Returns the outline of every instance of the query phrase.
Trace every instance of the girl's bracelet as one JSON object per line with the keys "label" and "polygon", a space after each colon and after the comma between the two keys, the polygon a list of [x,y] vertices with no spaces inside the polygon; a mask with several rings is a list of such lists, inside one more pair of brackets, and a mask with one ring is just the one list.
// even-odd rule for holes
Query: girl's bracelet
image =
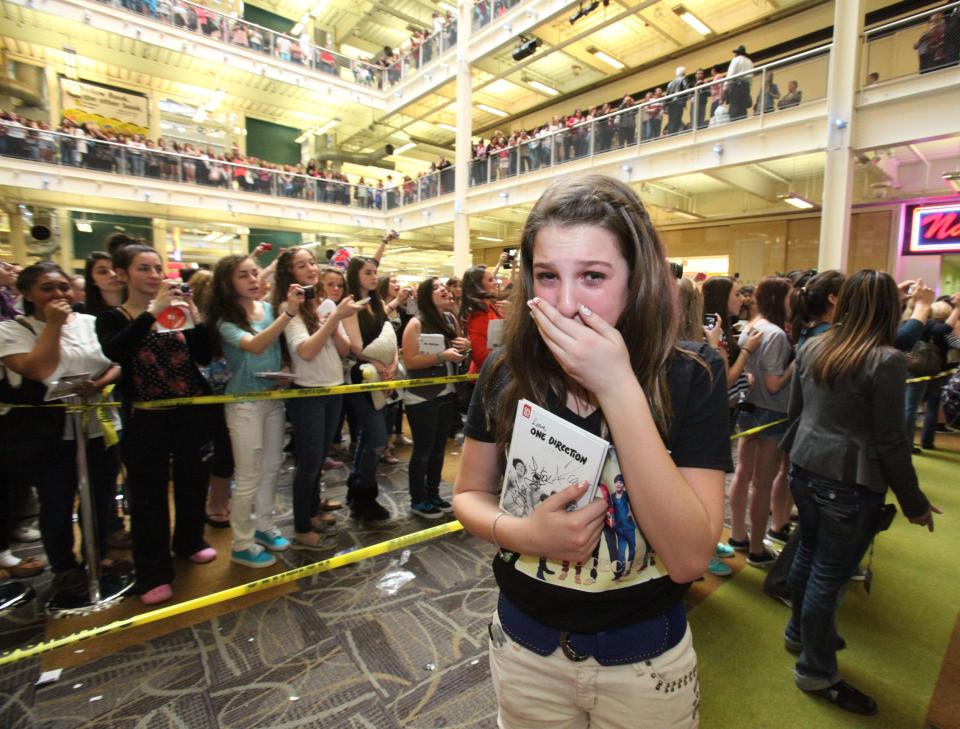
{"label": "girl's bracelet", "polygon": [[510,515],[504,511],[500,511],[495,518],[492,524],[491,529],[491,536],[493,544],[498,548],[498,552],[503,550],[499,543],[496,536],[496,529],[498,521],[503,517]]}

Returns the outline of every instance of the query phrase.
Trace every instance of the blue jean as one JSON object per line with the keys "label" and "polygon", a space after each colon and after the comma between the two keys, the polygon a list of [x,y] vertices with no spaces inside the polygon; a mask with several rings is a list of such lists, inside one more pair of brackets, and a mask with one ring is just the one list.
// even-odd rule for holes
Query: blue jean
{"label": "blue jean", "polygon": [[928,382],[915,382],[909,383],[905,386],[905,404],[904,411],[906,432],[911,443],[914,441],[916,426],[916,418],[920,402],[924,400],[924,396],[927,389]]}
{"label": "blue jean", "polygon": [[374,408],[370,395],[366,393],[355,393],[347,396],[353,407],[357,417],[360,434],[348,485],[347,501],[352,507],[355,502],[372,501],[376,499],[378,492],[376,473],[380,455],[387,444],[387,434],[386,423],[383,412]]}
{"label": "blue jean", "polygon": [[799,511],[800,540],[790,572],[793,612],[785,634],[787,638],[801,643],[802,649],[795,668],[795,680],[798,687],[807,691],[825,688],[840,680],[836,657],[837,634],[836,620],[845,585],[855,572],[876,531],[884,502],[884,494],[871,491],[860,486],[819,476],[793,464],[789,476],[790,487]]}
{"label": "blue jean", "polygon": [[293,483],[293,500],[294,528],[297,533],[311,532],[311,518],[320,506],[317,485],[323,465],[339,423],[343,395],[333,395],[322,397],[294,398],[287,400],[287,416],[293,427],[294,451],[296,467]]}
{"label": "blue jean", "polygon": [[926,406],[921,434],[921,445],[925,448],[932,448],[934,443],[942,390],[946,379],[936,379],[926,383],[927,387],[923,399]]}

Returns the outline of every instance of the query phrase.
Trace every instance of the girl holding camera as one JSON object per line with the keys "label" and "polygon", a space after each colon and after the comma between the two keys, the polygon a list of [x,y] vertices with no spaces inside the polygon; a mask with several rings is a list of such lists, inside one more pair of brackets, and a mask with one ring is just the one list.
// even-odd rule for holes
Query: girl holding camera
{"label": "girl holding camera", "polygon": [[[174,565],[170,555],[171,543],[168,491],[171,460],[176,516],[172,539],[173,552],[196,563],[208,563],[218,555],[203,539],[207,474],[203,453],[209,439],[209,413],[205,407],[186,405],[160,409],[133,409],[132,402],[209,395],[210,389],[196,364],[210,363],[210,338],[188,291],[183,291],[179,281],[165,279],[162,260],[154,249],[144,245],[132,244],[119,247],[113,254],[113,268],[126,291],[123,305],[100,314],[96,321],[96,331],[105,355],[123,368],[119,385],[125,407],[124,434],[120,452],[127,474],[127,488],[134,556],[141,602],[150,606],[171,599]],[[172,312],[176,319],[191,319],[194,327],[175,331],[158,327],[158,319]]]}
{"label": "girl holding camera", "polygon": [[[695,656],[681,598],[691,583],[704,572],[722,527],[724,472],[731,469],[725,383],[721,359],[707,345],[678,341],[676,291],[661,244],[643,205],[629,186],[606,176],[588,175],[559,180],[540,197],[526,221],[520,244],[521,266],[503,347],[484,367],[470,407],[454,500],[455,513],[469,532],[500,547],[493,563],[501,598],[489,629],[491,671],[499,700],[499,726],[696,727],[700,695]],[[499,511],[497,498],[519,399],[530,400],[582,429],[611,439],[616,448],[615,473],[622,474],[637,550],[620,574],[600,569],[596,582],[567,580],[563,562],[589,564],[607,522],[608,504],[603,498],[572,512],[566,506],[581,497],[588,484],[573,484],[548,497],[524,518]],[[648,546],[656,552],[656,565],[650,564]]]}
{"label": "girl holding camera", "polygon": [[[293,481],[294,549],[315,550],[329,546],[315,530],[335,522],[334,518],[318,512],[322,507],[319,499],[318,482],[340,418],[342,395],[328,395],[323,397],[293,398],[287,401],[287,414],[292,425],[296,468]],[[349,353],[350,343],[342,324],[343,319],[354,316],[359,308],[350,297],[337,296],[339,304],[314,294],[303,301],[284,333],[294,375],[292,388],[337,386],[344,383],[342,358]],[[275,299],[278,309],[277,292],[300,286],[306,291],[316,293],[322,275],[313,254],[307,248],[286,248],[278,259]],[[324,272],[323,279],[342,278],[338,272]]]}
{"label": "girl holding camera", "polygon": [[[279,337],[297,313],[304,298],[303,287],[292,283],[284,289],[285,299],[275,307],[261,299],[264,293],[260,278],[260,269],[251,257],[232,254],[219,260],[214,269],[212,289],[207,310],[207,321],[233,373],[226,389],[227,395],[267,390],[275,385],[271,378],[256,376],[261,372],[278,372],[282,363]],[[230,435],[235,466],[235,485],[230,516],[233,539],[231,561],[245,566],[259,568],[272,566],[276,560],[270,552],[285,551],[290,544],[274,524],[273,515],[276,489],[283,457],[284,405],[282,399],[226,403],[225,416]],[[255,521],[251,512],[254,508],[256,512]]]}

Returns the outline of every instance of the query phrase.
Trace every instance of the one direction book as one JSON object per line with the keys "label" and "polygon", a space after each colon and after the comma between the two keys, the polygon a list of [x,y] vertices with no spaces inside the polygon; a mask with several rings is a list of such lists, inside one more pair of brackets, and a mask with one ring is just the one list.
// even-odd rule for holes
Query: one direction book
{"label": "one direction book", "polygon": [[500,509],[519,517],[527,516],[537,506],[553,494],[577,483],[587,481],[590,487],[572,508],[579,508],[590,503],[596,495],[600,475],[609,446],[607,441],[580,428],[527,400],[519,400],[517,408],[500,500]]}

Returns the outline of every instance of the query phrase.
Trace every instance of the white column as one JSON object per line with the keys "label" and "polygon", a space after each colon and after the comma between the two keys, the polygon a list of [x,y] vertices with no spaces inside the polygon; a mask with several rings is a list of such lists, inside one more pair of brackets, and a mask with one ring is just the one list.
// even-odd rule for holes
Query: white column
{"label": "white column", "polygon": [[169,256],[169,247],[167,237],[167,220],[154,218],[151,222],[152,224],[152,230],[153,244],[155,249],[159,255],[166,272],[166,266]]}
{"label": "white column", "polygon": [[846,271],[849,254],[850,217],[852,197],[854,162],[850,142],[851,128],[855,122],[854,114],[860,44],[864,15],[864,0],[836,0],[834,4],[834,23],[833,46],[830,57],[827,83],[828,121],[818,265],[819,270],[835,269]]}
{"label": "white column", "polygon": [[65,208],[58,208],[55,213],[58,219],[59,245],[59,261],[61,268],[68,272],[72,272],[76,266],[74,251],[74,229],[70,217],[70,211]]}
{"label": "white column", "polygon": [[470,232],[469,215],[466,208],[467,192],[469,188],[471,149],[472,117],[471,110],[472,81],[468,53],[469,38],[471,30],[471,19],[472,3],[467,0],[461,0],[459,6],[456,58],[457,70],[456,80],[457,88],[456,117],[455,164],[454,233],[454,275],[461,276],[472,264],[472,257],[470,247]]}

